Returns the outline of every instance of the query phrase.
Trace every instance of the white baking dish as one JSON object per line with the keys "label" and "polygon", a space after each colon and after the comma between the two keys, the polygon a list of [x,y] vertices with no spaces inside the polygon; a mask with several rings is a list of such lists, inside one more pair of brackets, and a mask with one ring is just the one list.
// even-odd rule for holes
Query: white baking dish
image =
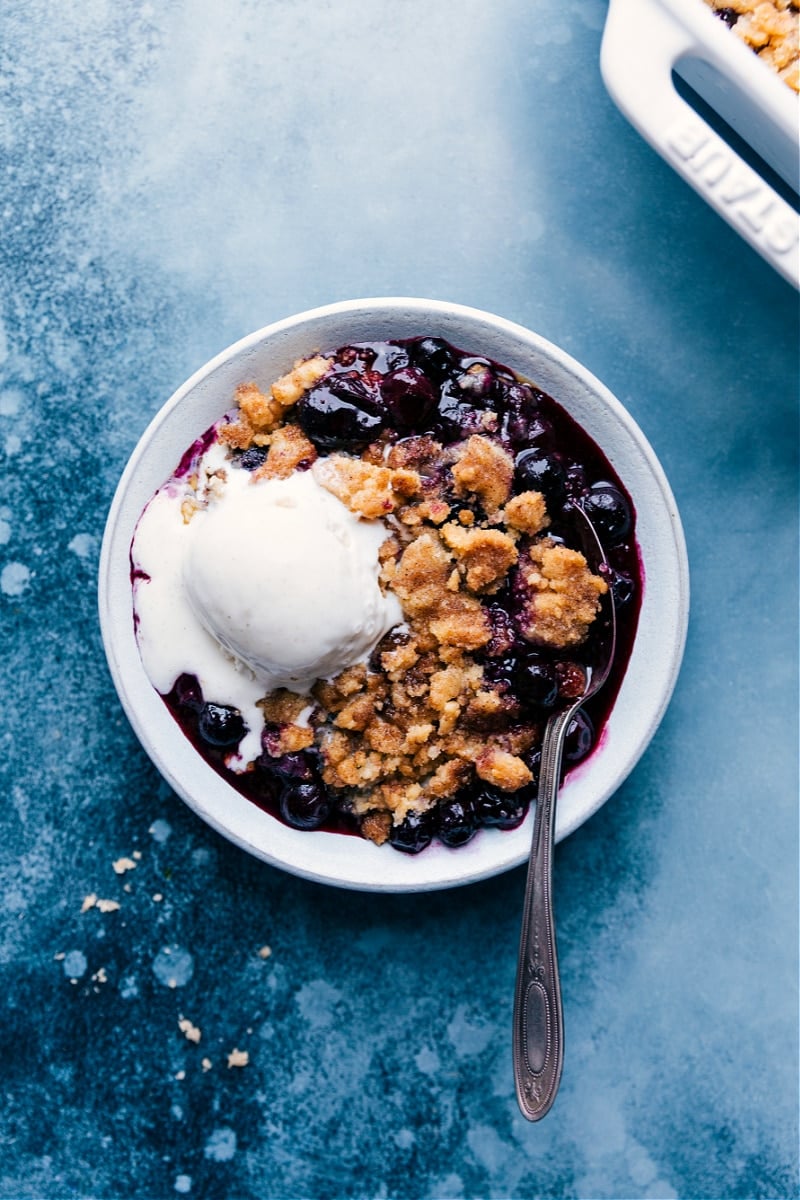
{"label": "white baking dish", "polygon": [[725,140],[676,90],[673,73],[678,73],[795,193],[800,192],[799,105],[797,95],[700,0],[610,0],[601,53],[601,71],[610,94],[629,121],[708,203],[795,287],[800,287],[800,216],[778,192],[758,164],[748,165],[730,142]]}

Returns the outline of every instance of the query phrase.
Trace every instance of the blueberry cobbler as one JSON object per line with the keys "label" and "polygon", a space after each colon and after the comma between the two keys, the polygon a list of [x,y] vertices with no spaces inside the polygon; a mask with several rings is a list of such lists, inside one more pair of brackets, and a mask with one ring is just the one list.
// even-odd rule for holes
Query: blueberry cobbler
{"label": "blueberry cobbler", "polygon": [[720,19],[774,71],[796,92],[800,91],[800,4],[795,0],[705,0]]}
{"label": "blueberry cobbler", "polygon": [[[552,398],[494,361],[431,336],[346,346],[307,358],[270,385],[242,384],[230,411],[192,446],[140,517],[131,550],[136,636],[146,672],[184,732],[207,761],[240,792],[296,829],[351,832],[409,853],[421,852],[435,837],[451,848],[467,843],[481,827],[513,828],[522,821],[535,794],[544,725],[555,708],[582,694],[602,595],[612,588],[618,613],[618,647],[612,680],[569,726],[565,766],[584,760],[596,743],[629,657],[638,618],[641,578],[630,498],[599,448]],[[578,504],[591,516],[604,544],[608,565],[593,571],[580,551],[571,513]]]}

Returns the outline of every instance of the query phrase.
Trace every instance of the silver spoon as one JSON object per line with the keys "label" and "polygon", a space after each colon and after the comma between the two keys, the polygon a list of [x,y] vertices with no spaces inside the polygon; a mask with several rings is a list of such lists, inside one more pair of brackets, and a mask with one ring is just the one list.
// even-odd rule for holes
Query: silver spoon
{"label": "silver spoon", "polygon": [[[539,782],[525,894],[515,992],[513,1027],[513,1060],[517,1097],[522,1114],[530,1121],[538,1121],[550,1110],[560,1083],[563,1061],[563,1019],[552,900],[552,862],[556,806],[565,736],[572,718],[584,703],[597,692],[607,678],[614,657],[616,624],[613,598],[610,583],[593,626],[594,661],[589,663],[585,688],[580,697],[548,719],[543,739]],[[608,577],[609,567],[592,522],[577,505],[573,510],[583,553],[591,569]]]}

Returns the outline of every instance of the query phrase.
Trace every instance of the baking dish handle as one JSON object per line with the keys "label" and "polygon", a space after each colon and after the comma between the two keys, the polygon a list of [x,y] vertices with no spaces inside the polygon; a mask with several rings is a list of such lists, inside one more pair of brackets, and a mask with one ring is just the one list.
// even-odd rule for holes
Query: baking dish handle
{"label": "baking dish handle", "polygon": [[[608,91],[627,119],[673,168],[783,276],[796,287],[800,287],[800,262],[798,252],[800,218],[788,203],[712,129],[676,91],[672,77],[673,68],[683,56],[708,57],[707,48],[691,28],[657,0],[611,0],[601,48],[601,71]],[[698,1],[698,21],[716,20]]]}

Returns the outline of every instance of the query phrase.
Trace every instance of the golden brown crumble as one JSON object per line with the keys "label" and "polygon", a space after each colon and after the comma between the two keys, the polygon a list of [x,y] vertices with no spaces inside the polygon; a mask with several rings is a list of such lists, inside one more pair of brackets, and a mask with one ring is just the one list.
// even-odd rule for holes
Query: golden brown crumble
{"label": "golden brown crumble", "polygon": [[357,458],[341,454],[334,454],[320,461],[315,474],[318,482],[338,498],[352,511],[368,519],[386,517],[409,497],[419,491],[421,481],[417,473],[406,469],[394,469],[369,463]]}
{"label": "golden brown crumble", "polygon": [[468,588],[473,592],[480,593],[496,591],[504,580],[510,567],[517,562],[517,550],[513,537],[496,529],[466,528],[453,522],[442,527],[441,535],[445,543],[453,553]]}
{"label": "golden brown crumble", "polygon": [[517,531],[531,535],[539,533],[549,525],[549,520],[543,495],[534,491],[528,491],[515,495],[507,502],[504,512],[504,518],[506,525]]}
{"label": "golden brown crumble", "polygon": [[738,15],[731,27],[734,34],[757,53],[759,57],[789,86],[796,92],[800,91],[800,9],[794,0],[704,0],[715,11]]}
{"label": "golden brown crumble", "polygon": [[266,460],[253,474],[254,480],[269,478],[286,479],[299,468],[310,466],[317,458],[317,450],[297,424],[285,424],[274,431],[270,436]]}
{"label": "golden brown crumble", "polygon": [[475,495],[483,505],[489,518],[495,516],[509,498],[513,481],[514,463],[509,453],[497,443],[482,435],[473,435],[468,440],[452,469],[453,478],[456,485],[456,494],[460,496]]}
{"label": "golden brown crumble", "polygon": [[544,537],[531,545],[521,573],[529,593],[528,616],[525,634],[532,641],[559,647],[574,646],[583,641],[599,610],[599,597],[607,592],[607,583],[600,577],[591,573],[583,554]]}
{"label": "golden brown crumble", "polygon": [[277,755],[292,753],[311,747],[314,743],[314,731],[311,725],[300,723],[300,716],[310,708],[308,698],[289,691],[280,687],[262,699],[259,704],[264,714],[270,753]]}
{"label": "golden brown crumble", "polygon": [[240,412],[222,427],[221,437],[236,450],[265,445],[268,452],[255,477],[284,479],[295,470],[312,468],[317,481],[363,519],[385,519],[388,533],[379,553],[381,586],[397,595],[405,622],[385,635],[368,662],[354,665],[330,680],[317,680],[309,697],[278,689],[259,702],[265,717],[264,751],[275,757],[314,747],[320,752],[322,778],[359,820],[362,835],[381,845],[411,811],[424,811],[479,778],[499,790],[514,792],[530,783],[533,775],[524,757],[542,738],[541,720],[523,709],[506,687],[491,678],[475,652],[485,652],[494,635],[489,606],[492,596],[512,581],[527,619],[523,636],[561,648],[580,643],[597,613],[605,581],[591,574],[583,557],[542,534],[550,523],[543,495],[533,490],[512,496],[514,460],[492,432],[494,417],[465,441],[444,447],[430,435],[378,440],[359,456],[337,452],[321,458],[300,428],[286,419],[287,410],[328,371],[330,360],[317,356],[294,367],[265,394],[254,384],[241,385],[236,394]]}
{"label": "golden brown crumble", "polygon": [[318,356],[298,362],[291,371],[282,376],[272,384],[267,395],[253,382],[243,383],[237,387],[235,397],[239,412],[238,420],[229,423],[222,433],[222,439],[235,448],[243,449],[251,445],[265,445],[265,435],[271,433],[282,423],[286,411],[298,401],[307,389],[311,387],[323,377],[331,366],[331,360]]}

